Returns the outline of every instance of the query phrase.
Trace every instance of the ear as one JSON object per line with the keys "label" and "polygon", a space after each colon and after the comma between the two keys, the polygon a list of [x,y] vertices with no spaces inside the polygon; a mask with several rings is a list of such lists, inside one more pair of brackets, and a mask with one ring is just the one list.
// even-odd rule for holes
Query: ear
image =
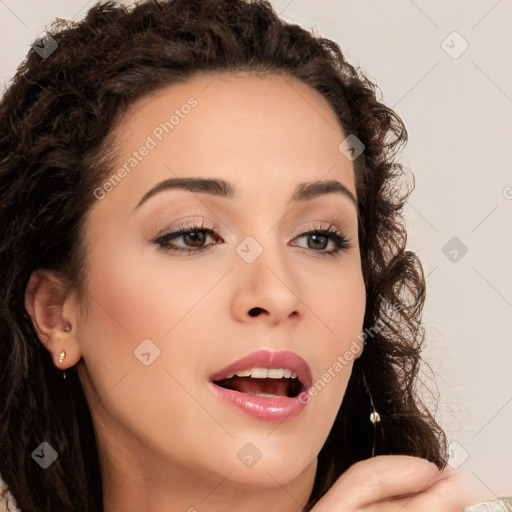
{"label": "ear", "polygon": [[82,356],[77,339],[77,330],[78,310],[73,296],[67,292],[62,280],[54,274],[47,270],[36,270],[30,277],[25,293],[25,307],[30,316],[39,339],[50,353],[56,367],[63,370],[72,366],[78,362]]}

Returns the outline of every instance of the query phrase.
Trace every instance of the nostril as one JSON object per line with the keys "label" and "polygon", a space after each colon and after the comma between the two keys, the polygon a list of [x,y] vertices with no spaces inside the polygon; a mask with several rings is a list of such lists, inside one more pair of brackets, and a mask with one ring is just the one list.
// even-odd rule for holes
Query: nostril
{"label": "nostril", "polygon": [[252,308],[249,312],[249,315],[253,317],[258,316],[263,310],[263,309],[259,307],[254,307],[256,308]]}

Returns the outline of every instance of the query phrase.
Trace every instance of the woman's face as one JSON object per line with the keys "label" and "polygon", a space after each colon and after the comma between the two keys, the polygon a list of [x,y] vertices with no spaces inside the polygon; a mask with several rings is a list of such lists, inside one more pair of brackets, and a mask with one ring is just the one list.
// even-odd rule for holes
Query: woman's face
{"label": "woman's face", "polygon": [[[240,74],[200,77],[161,90],[133,105],[118,127],[116,166],[94,193],[98,198],[86,219],[87,279],[87,311],[78,316],[77,337],[83,358],[78,367],[95,423],[103,463],[124,468],[166,468],[172,472],[190,471],[216,481],[228,475],[229,481],[262,486],[315,474],[317,456],[336,417],[352,368],[352,361],[339,362],[347,350],[353,347],[362,328],[365,299],[359,252],[353,164],[337,147],[346,138],[327,103],[316,92],[293,79]],[[219,186],[208,189],[154,188],[163,182],[180,178],[223,180],[231,193]],[[331,180],[340,183],[339,189],[327,192],[318,186],[301,195],[306,183]],[[300,386],[316,384],[317,392],[309,401],[296,397]],[[310,233],[331,228],[342,236]],[[213,384],[237,370],[241,375]],[[287,370],[298,371],[297,379],[287,378]],[[164,237],[182,227],[186,234]],[[260,367],[274,370],[264,379]],[[247,355],[246,361],[229,366]]]}

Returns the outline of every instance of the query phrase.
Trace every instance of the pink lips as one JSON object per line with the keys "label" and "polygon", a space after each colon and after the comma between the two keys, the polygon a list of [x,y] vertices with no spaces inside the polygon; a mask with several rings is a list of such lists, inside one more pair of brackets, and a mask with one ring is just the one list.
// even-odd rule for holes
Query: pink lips
{"label": "pink lips", "polygon": [[[210,377],[210,386],[217,396],[244,413],[263,421],[280,422],[294,418],[303,410],[308,402],[300,399],[302,394],[307,392],[312,383],[312,375],[309,365],[295,353],[287,351],[273,352],[263,350],[252,353],[230,364]],[[240,370],[250,369],[255,367],[259,367],[271,369],[286,368],[296,372],[303,389],[300,394],[294,397],[268,397],[248,394],[218,386],[212,381],[219,381]]]}

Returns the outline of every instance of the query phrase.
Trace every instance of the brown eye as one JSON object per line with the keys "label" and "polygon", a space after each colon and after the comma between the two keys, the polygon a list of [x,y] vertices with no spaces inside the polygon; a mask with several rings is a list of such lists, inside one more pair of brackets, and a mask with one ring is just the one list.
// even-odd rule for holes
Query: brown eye
{"label": "brown eye", "polygon": [[[177,229],[158,238],[154,242],[159,246],[169,252],[177,252],[196,253],[208,249],[209,245],[214,245],[223,239],[215,232],[213,226],[212,228],[202,225],[191,225],[181,226]],[[214,244],[205,245],[208,237],[214,238]]]}
{"label": "brown eye", "polygon": [[[335,227],[331,225],[329,228],[316,229],[302,233],[296,239],[308,237],[307,246],[304,248],[310,249],[321,254],[332,255],[336,255],[341,251],[349,249],[351,246],[348,239]],[[330,250],[326,250],[330,242],[334,243],[334,248]]]}
{"label": "brown eye", "polygon": [[188,240],[192,246],[199,247],[204,243],[207,237],[206,236],[205,231],[191,231],[182,235],[184,241]]}
{"label": "brown eye", "polygon": [[322,250],[326,249],[328,243],[330,239],[327,236],[314,233],[307,236],[311,237],[307,241],[312,243],[308,243],[308,247],[312,249],[318,249]]}

